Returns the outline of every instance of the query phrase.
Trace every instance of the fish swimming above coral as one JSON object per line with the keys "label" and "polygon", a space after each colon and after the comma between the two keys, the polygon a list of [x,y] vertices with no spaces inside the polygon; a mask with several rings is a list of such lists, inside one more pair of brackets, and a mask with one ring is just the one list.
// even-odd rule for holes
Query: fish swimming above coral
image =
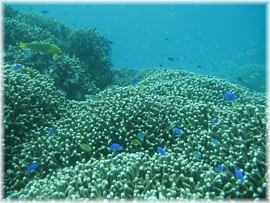
{"label": "fish swimming above coral", "polygon": [[211,123],[213,126],[216,122],[216,119],[215,118],[211,118]]}
{"label": "fish swimming above coral", "polygon": [[29,172],[33,171],[34,170],[38,167],[38,164],[37,163],[33,163],[29,165],[26,171]]}
{"label": "fish swimming above coral", "polygon": [[21,48],[25,48],[42,53],[47,53],[51,54],[62,53],[61,49],[55,45],[47,43],[38,42],[34,42],[32,43],[22,43],[18,46]]}
{"label": "fish swimming above coral", "polygon": [[135,78],[134,77],[131,81],[130,80],[131,84],[135,85],[136,84],[140,81],[139,80]]}
{"label": "fish swimming above coral", "polygon": [[214,169],[217,173],[218,171],[218,173],[223,171],[224,167],[222,164],[218,164]]}
{"label": "fish swimming above coral", "polygon": [[176,127],[174,127],[173,130],[174,133],[178,135],[183,135],[184,134],[182,130]]}
{"label": "fish swimming above coral", "polygon": [[158,145],[157,150],[161,155],[166,155],[166,154],[163,148],[159,146]]}
{"label": "fish swimming above coral", "polygon": [[244,176],[242,172],[240,171],[242,170],[236,169],[235,168],[235,173],[237,177],[243,181],[244,180]]}
{"label": "fish swimming above coral", "polygon": [[214,138],[211,138],[211,141],[212,143],[215,147],[220,145],[219,141]]}
{"label": "fish swimming above coral", "polygon": [[48,127],[47,129],[50,135],[52,136],[54,134],[52,128]]}
{"label": "fish swimming above coral", "polygon": [[146,134],[145,133],[140,131],[140,132],[137,133],[138,138],[142,143],[144,141]]}
{"label": "fish swimming above coral", "polygon": [[174,123],[170,124],[167,128],[166,126],[166,129],[164,130],[169,131],[176,127],[177,125]]}
{"label": "fish swimming above coral", "polygon": [[114,143],[109,147],[114,151],[121,150],[122,148],[122,146],[120,144]]}
{"label": "fish swimming above coral", "polygon": [[132,145],[138,146],[142,145],[141,141],[137,139],[132,139],[131,142]]}
{"label": "fish swimming above coral", "polygon": [[87,152],[91,152],[92,151],[92,147],[87,144],[79,144],[80,148],[85,151]]}
{"label": "fish swimming above coral", "polygon": [[17,70],[21,68],[23,66],[20,64],[15,64],[14,66],[14,70]]}
{"label": "fish swimming above coral", "polygon": [[237,96],[235,94],[227,92],[224,92],[223,95],[226,99],[231,100],[236,100],[237,98]]}

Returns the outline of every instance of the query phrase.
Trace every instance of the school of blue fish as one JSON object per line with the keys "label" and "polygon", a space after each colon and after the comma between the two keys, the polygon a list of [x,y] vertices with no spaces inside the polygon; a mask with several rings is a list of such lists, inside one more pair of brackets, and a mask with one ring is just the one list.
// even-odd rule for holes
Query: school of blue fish
{"label": "school of blue fish", "polygon": [[[184,132],[174,124],[172,124],[166,128],[166,130],[170,130],[172,129],[174,134],[179,136],[183,136]],[[146,138],[146,133],[140,130],[137,134],[137,140],[136,139],[130,140],[132,141],[136,140],[138,142],[140,142],[140,147]],[[121,144],[117,143],[112,143],[109,147],[113,152],[117,152],[123,150],[123,148]],[[245,179],[244,175],[241,169],[235,168],[234,167],[234,172],[236,177],[242,181],[246,180]],[[238,98],[235,94],[227,92],[224,92],[223,95],[225,99],[233,101],[234,100],[238,99]],[[29,165],[26,170],[27,172],[31,172],[36,170],[39,168],[39,164],[35,162],[34,162],[30,164]],[[226,170],[223,164],[219,163],[213,168],[217,173],[221,173]],[[165,150],[162,146],[158,145],[156,148],[157,152],[162,156],[167,156]],[[211,143],[212,143],[214,147],[218,147],[221,145],[219,141],[215,138],[211,137]],[[194,153],[195,158],[199,160],[202,158],[202,153],[198,150],[197,149]],[[54,136],[53,128],[49,127],[48,126],[47,131],[50,136]],[[23,66],[20,64],[15,64],[14,66],[14,70],[18,70]],[[80,75],[76,72],[74,75],[73,79],[78,82],[79,76]],[[212,126],[216,124],[216,118],[211,118],[210,122]],[[139,80],[135,78],[131,80],[131,84],[135,84],[139,82]]]}

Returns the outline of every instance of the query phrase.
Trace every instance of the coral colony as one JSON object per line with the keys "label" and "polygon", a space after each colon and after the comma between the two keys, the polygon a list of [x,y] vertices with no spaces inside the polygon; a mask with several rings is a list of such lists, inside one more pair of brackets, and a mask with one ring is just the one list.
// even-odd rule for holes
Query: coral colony
{"label": "coral colony", "polygon": [[[248,88],[209,76],[204,76],[182,70],[172,70],[158,67],[141,70],[135,69],[131,71],[127,68],[111,70],[110,51],[109,42],[95,31],[89,28],[73,30],[58,22],[43,19],[37,15],[21,13],[5,6],[4,28],[5,32],[5,63],[3,70],[5,104],[4,103],[5,161],[4,191],[6,199],[34,200],[97,200],[101,199],[114,200],[166,200],[213,199],[217,200],[243,198],[261,199],[266,198],[266,104],[266,97],[264,93],[250,92]],[[26,46],[31,50],[31,55],[24,56]],[[90,59],[84,54],[92,52],[94,58]],[[36,26],[33,22],[39,22]]]}

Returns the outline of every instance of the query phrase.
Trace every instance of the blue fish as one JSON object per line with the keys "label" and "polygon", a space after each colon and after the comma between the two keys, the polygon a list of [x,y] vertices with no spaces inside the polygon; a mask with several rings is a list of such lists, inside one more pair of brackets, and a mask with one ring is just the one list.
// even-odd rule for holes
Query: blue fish
{"label": "blue fish", "polygon": [[21,68],[22,66],[22,64],[15,64],[14,66],[14,70],[17,70]]}
{"label": "blue fish", "polygon": [[29,165],[27,169],[27,172],[30,172],[34,170],[38,167],[38,164],[37,163],[33,163]]}
{"label": "blue fish", "polygon": [[116,143],[114,143],[109,147],[114,151],[121,150],[122,148],[122,146]]}
{"label": "blue fish", "polygon": [[219,172],[223,171],[224,167],[223,168],[222,164],[218,164],[218,166],[213,169],[217,172]]}
{"label": "blue fish", "polygon": [[166,154],[163,148],[158,146],[157,149],[158,152],[163,155],[167,155]]}
{"label": "blue fish", "polygon": [[78,81],[79,77],[79,74],[76,72],[75,71],[73,79],[76,81]]}
{"label": "blue fish", "polygon": [[77,99],[81,99],[82,96],[80,91],[78,89],[75,93],[75,98]]}
{"label": "blue fish", "polygon": [[33,54],[31,50],[29,49],[24,49],[23,54],[25,55],[23,56],[27,58],[32,56]]}
{"label": "blue fish", "polygon": [[178,134],[179,135],[183,135],[183,131],[176,127],[174,128],[173,129],[174,133]]}
{"label": "blue fish", "polygon": [[132,67],[129,71],[132,73],[136,72],[135,71],[134,67],[133,69]]}
{"label": "blue fish", "polygon": [[197,150],[195,153],[195,157],[198,159],[201,159],[201,153]]}
{"label": "blue fish", "polygon": [[135,78],[130,81],[132,85],[133,84],[137,84],[139,81],[139,80]]}
{"label": "blue fish", "polygon": [[50,135],[52,136],[54,134],[52,128],[48,127],[47,129]]}
{"label": "blue fish", "polygon": [[142,142],[144,141],[145,137],[146,136],[144,132],[138,132],[137,135],[138,135],[138,139]]}
{"label": "blue fish", "polygon": [[215,138],[211,138],[211,140],[214,145],[215,146],[219,146],[220,145],[219,140],[218,142]]}
{"label": "blue fish", "polygon": [[235,94],[227,92],[224,92],[223,95],[226,99],[231,100],[236,100],[237,98],[237,96]]}
{"label": "blue fish", "polygon": [[213,118],[211,118],[211,123],[213,126],[216,122],[217,121]]}
{"label": "blue fish", "polygon": [[242,172],[238,169],[235,169],[235,173],[237,177],[243,181],[244,180],[244,176]]}

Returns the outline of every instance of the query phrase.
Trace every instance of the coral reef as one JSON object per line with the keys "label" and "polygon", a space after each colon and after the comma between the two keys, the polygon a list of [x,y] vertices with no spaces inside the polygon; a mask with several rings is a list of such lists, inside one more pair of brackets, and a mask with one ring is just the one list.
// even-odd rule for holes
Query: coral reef
{"label": "coral reef", "polygon": [[49,43],[53,43],[59,45],[61,49],[65,50],[66,48],[65,41],[68,36],[70,32],[69,28],[63,24],[53,19],[46,20],[38,15],[31,12],[29,13],[22,13],[13,9],[10,7],[5,5],[3,10],[4,10],[4,41],[4,47],[6,51],[9,46],[17,46],[17,43],[22,42],[26,42],[43,41]]}
{"label": "coral reef", "polygon": [[77,29],[71,32],[68,39],[68,52],[70,55],[74,55],[78,57],[81,61],[85,62],[86,66],[86,70],[90,75],[94,75],[95,82],[98,87],[105,88],[105,84],[110,83],[112,75],[110,69],[112,65],[110,57],[111,52],[111,48],[110,46],[111,42],[103,37],[94,29],[88,27],[84,27],[86,28]]}
{"label": "coral reef", "polygon": [[[178,200],[187,199],[211,199],[248,198],[261,199],[266,198],[266,98],[264,94],[251,92],[246,88],[231,84],[225,81],[180,70],[165,70],[148,70],[148,74],[137,84],[105,90],[97,94],[99,100],[75,101],[68,100],[59,104],[61,98],[56,91],[49,91],[53,95],[40,94],[39,98],[49,98],[50,102],[55,101],[56,108],[60,108],[57,120],[52,116],[46,117],[50,121],[42,123],[33,121],[31,130],[27,129],[23,140],[19,140],[10,146],[6,144],[5,153],[10,160],[5,170],[5,193],[7,199],[75,199],[79,200],[92,199],[174,199]],[[42,83],[52,84],[50,80],[43,81],[39,86],[41,75],[27,67],[14,71],[11,66],[6,66],[4,74],[5,82],[5,97],[12,90],[22,89],[14,100],[19,102],[38,94],[34,91],[26,91],[31,85],[46,92]],[[10,103],[5,103],[5,123],[12,121],[14,108],[9,108]],[[134,146],[130,140],[137,139],[137,132],[143,132],[147,135],[140,146]],[[39,168],[26,174],[26,168],[33,162],[39,163]],[[222,92],[231,92],[237,96],[237,100],[228,100],[223,96]],[[184,135],[177,135],[171,129],[170,125],[176,125],[183,131]],[[112,143],[119,143],[123,148],[116,152],[109,148]],[[92,148],[91,152],[83,151],[79,144],[87,144]],[[235,169],[240,169],[244,175],[244,181],[235,175]],[[17,135],[7,130],[5,138],[12,140]],[[156,146],[160,146],[165,150],[166,155],[159,154]],[[220,173],[214,169],[218,164],[222,164],[224,168]],[[26,113],[34,107],[25,105],[23,109]],[[54,133],[51,137],[47,131],[47,127],[51,127]],[[31,116],[25,118],[25,123],[29,123]],[[15,87],[12,78],[17,81]],[[213,117],[217,122],[210,122]],[[213,142],[213,137],[217,142]]]}
{"label": "coral reef", "polygon": [[[112,63],[110,58],[111,50],[111,43],[103,37],[95,30],[90,28],[86,28],[78,30],[72,30],[67,26],[53,19],[45,19],[31,12],[27,13],[22,13],[14,10],[8,6],[4,6],[4,42],[5,53],[4,57],[5,63],[10,64],[17,63],[22,64],[27,67],[31,67],[37,69],[40,73],[48,75],[53,78],[57,88],[65,92],[68,99],[83,100],[85,96],[83,95],[95,94],[112,82],[112,74],[110,70]],[[34,42],[53,44],[57,45],[62,50],[62,54],[55,55],[48,53],[42,53],[18,47],[20,43],[32,43]],[[78,81],[73,80],[74,72],[80,76]]]}
{"label": "coral reef", "polygon": [[[43,126],[51,127],[55,121],[59,119],[65,110],[63,105],[66,103],[66,99],[55,87],[52,80],[49,78],[41,75],[34,69],[23,67],[17,70],[13,68],[13,65],[6,65],[4,68],[4,84],[5,94],[4,98],[5,104],[4,108],[5,116],[4,120],[5,134],[5,169],[6,173],[5,178],[5,187],[17,188],[17,182],[21,180],[25,175],[23,171],[18,171],[14,163],[18,163],[20,166],[22,160],[28,160],[32,157],[25,156],[19,153],[25,148],[31,153],[31,147],[38,147],[37,149],[40,150],[39,147],[31,145],[30,139],[37,139],[33,133],[36,129],[39,133]],[[15,173],[9,174],[10,169],[14,169]],[[18,152],[15,156],[14,152]]]}

